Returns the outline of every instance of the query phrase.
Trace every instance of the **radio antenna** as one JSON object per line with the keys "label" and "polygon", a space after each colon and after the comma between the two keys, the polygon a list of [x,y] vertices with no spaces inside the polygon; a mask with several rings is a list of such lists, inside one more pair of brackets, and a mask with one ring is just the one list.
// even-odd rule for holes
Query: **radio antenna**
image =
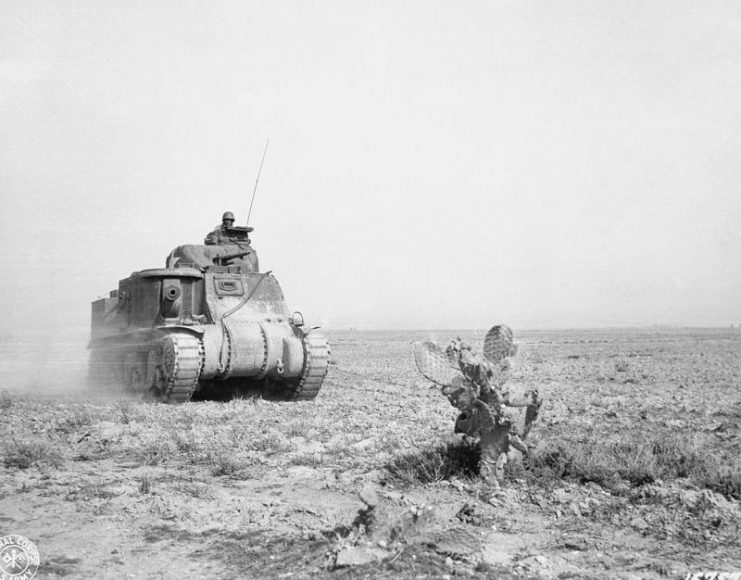
{"label": "radio antenna", "polygon": [[257,176],[249,209],[248,214],[246,225],[249,226],[249,221],[257,189],[263,165],[268,148],[271,139],[268,138],[259,168]]}

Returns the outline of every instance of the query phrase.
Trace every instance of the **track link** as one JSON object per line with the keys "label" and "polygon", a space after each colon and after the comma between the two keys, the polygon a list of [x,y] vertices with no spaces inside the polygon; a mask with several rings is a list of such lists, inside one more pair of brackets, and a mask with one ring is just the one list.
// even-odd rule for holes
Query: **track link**
{"label": "track link", "polygon": [[202,343],[197,337],[186,333],[172,333],[163,339],[163,366],[165,377],[165,382],[162,394],[162,400],[167,403],[182,403],[190,401],[191,397],[197,386],[203,365],[204,351]]}

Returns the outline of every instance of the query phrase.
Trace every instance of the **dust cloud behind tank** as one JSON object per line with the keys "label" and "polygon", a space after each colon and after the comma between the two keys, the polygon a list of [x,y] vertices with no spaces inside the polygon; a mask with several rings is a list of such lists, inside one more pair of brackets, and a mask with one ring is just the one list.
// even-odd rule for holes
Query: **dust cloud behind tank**
{"label": "dust cloud behind tank", "polygon": [[249,237],[250,228],[228,225],[222,226],[220,239],[207,238],[205,245],[184,245],[176,248],[167,256],[165,268],[141,270],[122,280],[109,296],[93,302],[89,370],[94,383],[152,396],[164,402],[179,403],[195,399],[227,399],[242,394],[258,394],[267,398],[292,401],[311,400],[317,396],[327,372],[329,349],[326,339],[312,328],[305,326],[302,314],[289,312],[280,285],[271,272],[260,272],[258,257]]}

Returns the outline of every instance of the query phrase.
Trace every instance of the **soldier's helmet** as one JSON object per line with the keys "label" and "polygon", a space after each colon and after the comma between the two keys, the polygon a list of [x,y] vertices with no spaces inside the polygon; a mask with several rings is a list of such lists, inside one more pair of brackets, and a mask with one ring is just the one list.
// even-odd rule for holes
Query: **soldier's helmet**
{"label": "soldier's helmet", "polygon": [[230,220],[235,221],[234,214],[231,212],[228,211],[224,213],[222,217],[222,221]]}

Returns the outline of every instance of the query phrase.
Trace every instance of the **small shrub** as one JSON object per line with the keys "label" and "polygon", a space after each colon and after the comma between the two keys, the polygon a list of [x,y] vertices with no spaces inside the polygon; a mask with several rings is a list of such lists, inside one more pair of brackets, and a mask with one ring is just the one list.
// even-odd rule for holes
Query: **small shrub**
{"label": "small shrub", "polygon": [[170,457],[174,453],[166,441],[154,440],[145,443],[135,451],[137,458],[147,465],[156,465]]}
{"label": "small shrub", "polygon": [[478,444],[469,440],[461,440],[432,448],[398,456],[387,465],[386,469],[392,479],[407,485],[425,484],[448,480],[454,476],[469,478],[474,478],[478,476],[478,466],[480,458],[480,448]]}
{"label": "small shrub", "polygon": [[221,476],[230,476],[235,474],[238,470],[236,464],[227,458],[220,457],[215,460],[212,466],[211,470],[211,474],[216,477]]}
{"label": "small shrub", "polygon": [[140,493],[144,494],[148,494],[152,492],[152,488],[153,478],[148,474],[144,474],[139,479],[139,484],[138,489]]}
{"label": "small shrub", "polygon": [[6,467],[15,467],[21,469],[26,469],[34,465],[48,465],[54,467],[59,467],[62,463],[62,457],[59,451],[50,443],[41,441],[36,441],[24,442],[13,439],[5,445],[3,462]]}
{"label": "small shrub", "polygon": [[55,431],[68,434],[80,429],[85,429],[100,419],[100,415],[99,411],[93,411],[89,405],[76,404],[67,408],[65,405],[57,416],[51,417],[48,423],[49,428]]}
{"label": "small shrub", "polygon": [[657,461],[664,471],[668,471],[675,477],[687,477],[705,470],[707,462],[702,451],[694,438],[689,436],[660,437],[652,442],[652,451]]}
{"label": "small shrub", "polygon": [[126,400],[121,400],[116,403],[116,409],[118,413],[120,422],[126,425],[130,424],[131,420],[131,403]]}
{"label": "small shrub", "polygon": [[658,477],[658,469],[647,445],[641,443],[637,445],[622,442],[620,443],[572,444],[567,447],[562,444],[552,445],[537,449],[527,460],[527,465],[532,473],[540,480],[571,479],[584,483],[593,482],[609,489],[615,488],[615,484],[625,479],[635,486],[652,482]]}
{"label": "small shrub", "polygon": [[723,462],[714,459],[708,451],[704,451],[695,438],[682,434],[662,434],[646,439],[627,439],[622,441],[550,442],[539,446],[526,461],[527,472],[531,478],[543,484],[556,479],[572,479],[583,483],[593,482],[613,491],[620,491],[620,482],[626,481],[635,486],[651,483],[659,479],[667,480],[691,477],[698,485],[736,499],[741,499],[741,460],[728,457]]}
{"label": "small shrub", "polygon": [[77,429],[91,425],[97,420],[99,420],[99,416],[97,416],[92,412],[91,408],[85,405],[74,405],[70,411],[70,417],[67,418],[67,421],[72,428]]}
{"label": "small shrub", "polygon": [[192,455],[196,453],[198,446],[194,430],[192,428],[181,428],[176,425],[166,425],[163,430],[167,433],[174,444],[177,451]]}
{"label": "small shrub", "polygon": [[260,452],[269,455],[280,454],[292,451],[292,444],[282,432],[272,429],[265,432],[256,434],[244,442],[244,447],[248,450]]}
{"label": "small shrub", "polygon": [[526,464],[537,478],[546,479],[563,479],[569,477],[574,471],[574,466],[575,459],[572,449],[560,444],[551,444],[544,447],[538,447],[535,452],[527,459]]}
{"label": "small shrub", "polygon": [[741,500],[741,465],[739,460],[730,460],[728,464],[720,464],[717,462],[708,462],[711,466],[696,478],[701,485],[706,488],[736,500]]}
{"label": "small shrub", "polygon": [[209,486],[205,483],[192,480],[177,482],[172,487],[178,492],[193,498],[202,499],[209,499],[213,497],[213,492]]}
{"label": "small shrub", "polygon": [[292,421],[285,425],[284,431],[284,436],[288,438],[298,437],[302,437],[306,435],[312,425],[304,419],[299,419],[301,420]]}
{"label": "small shrub", "polygon": [[230,476],[234,475],[240,471],[242,467],[237,461],[224,451],[220,451],[214,453],[209,456],[209,461],[211,464],[211,474],[214,476]]}

